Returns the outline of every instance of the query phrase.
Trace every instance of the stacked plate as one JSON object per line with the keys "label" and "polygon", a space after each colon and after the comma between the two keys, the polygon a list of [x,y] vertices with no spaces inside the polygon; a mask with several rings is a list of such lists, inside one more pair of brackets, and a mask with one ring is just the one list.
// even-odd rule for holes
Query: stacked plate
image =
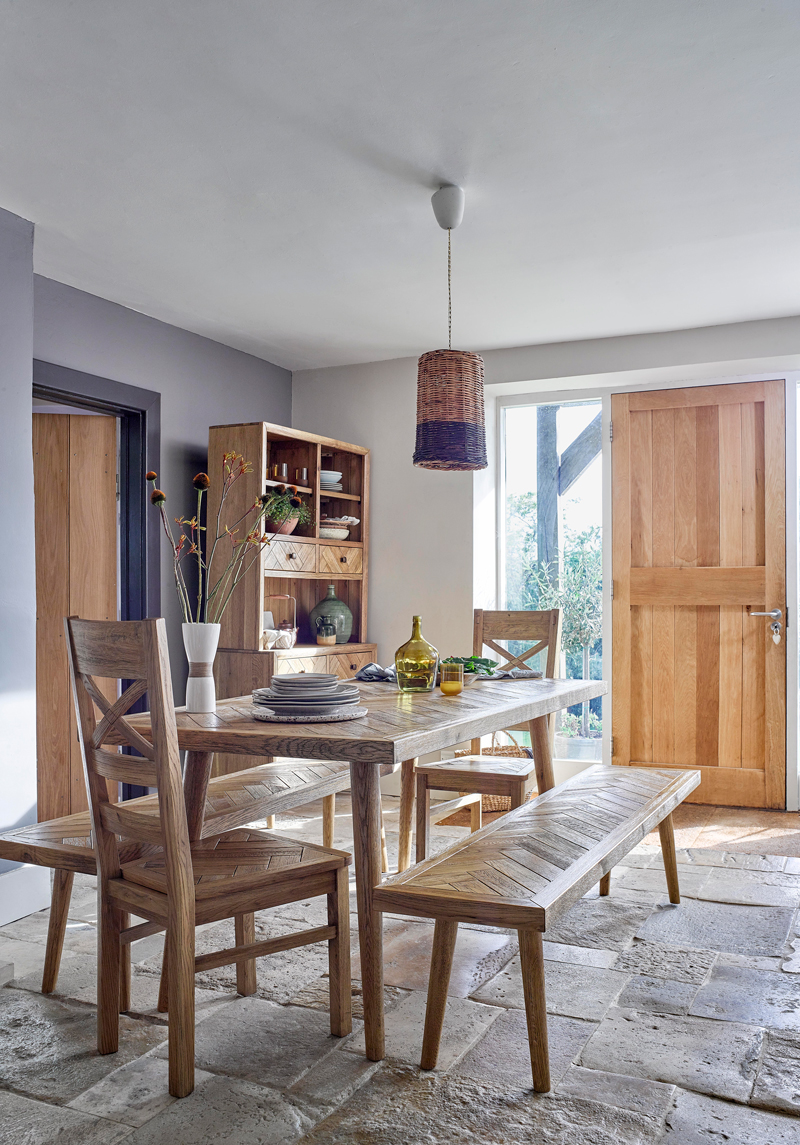
{"label": "stacked plate", "polygon": [[343,491],[342,479],[342,472],[325,470],[320,470],[320,481],[321,489],[333,491]]}
{"label": "stacked plate", "polygon": [[357,718],[355,712],[365,714],[364,709],[359,709],[360,693],[357,686],[349,682],[342,683],[336,675],[319,673],[304,673],[292,675],[275,676],[270,687],[254,690],[252,697],[257,718],[267,718],[267,711],[276,719],[292,720]]}

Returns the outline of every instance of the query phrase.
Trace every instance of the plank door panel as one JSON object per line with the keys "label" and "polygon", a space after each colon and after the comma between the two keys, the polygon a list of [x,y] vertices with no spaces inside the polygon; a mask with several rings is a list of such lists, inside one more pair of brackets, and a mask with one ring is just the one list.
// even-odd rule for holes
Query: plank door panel
{"label": "plank door panel", "polygon": [[622,765],[699,768],[703,778],[691,801],[736,806],[785,807],[785,638],[775,646],[766,619],[749,614],[780,607],[785,619],[785,442],[784,381],[771,381],[612,396],[613,595],[613,762]]}
{"label": "plank door panel", "polygon": [[[39,822],[84,810],[88,806],[71,692],[62,618],[72,614],[91,619],[117,619],[117,547],[118,539],[116,486],[117,426],[114,417],[35,413],[33,417],[37,617],[37,777]],[[117,783],[109,783],[110,798],[117,798]],[[114,699],[116,690],[109,681],[107,694]]]}

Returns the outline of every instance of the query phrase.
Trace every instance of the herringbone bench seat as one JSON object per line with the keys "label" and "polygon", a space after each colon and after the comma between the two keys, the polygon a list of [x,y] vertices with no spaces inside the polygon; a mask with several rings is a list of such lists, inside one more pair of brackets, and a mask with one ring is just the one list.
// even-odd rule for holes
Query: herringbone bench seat
{"label": "herringbone bench seat", "polygon": [[700,772],[669,769],[595,766],[515,809],[439,855],[389,879],[373,890],[373,904],[378,910],[436,919],[421,1063],[426,1070],[436,1066],[458,922],[470,922],[518,929],[534,1090],[544,1093],[550,1089],[542,934],[600,879],[600,894],[608,894],[611,869],[658,824],[670,901],[680,903],[671,812],[700,784]]}
{"label": "herringbone bench seat", "polygon": [[[348,762],[297,760],[267,764],[214,778],[209,782],[201,837],[205,839],[246,826],[254,821],[293,809],[320,798],[324,800],[323,825],[323,846],[333,846],[333,796],[350,788],[350,771]],[[18,862],[55,868],[42,988],[43,993],[51,993],[56,986],[75,872],[95,875],[97,870],[92,838],[90,811],[86,811],[27,826],[0,836],[0,858]],[[128,841],[119,846],[122,862],[136,860],[156,847],[142,847]],[[126,802],[126,807],[157,815],[157,796],[152,795]]]}

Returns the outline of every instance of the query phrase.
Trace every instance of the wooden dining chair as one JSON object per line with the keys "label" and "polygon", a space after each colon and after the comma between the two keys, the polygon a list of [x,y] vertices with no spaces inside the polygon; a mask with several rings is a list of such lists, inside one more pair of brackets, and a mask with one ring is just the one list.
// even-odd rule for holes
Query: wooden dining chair
{"label": "wooden dining chair", "polygon": [[[65,623],[74,698],[89,798],[98,868],[98,1051],[104,1055],[118,1050],[121,944],[166,929],[169,1002],[169,1093],[175,1097],[186,1097],[194,1088],[194,976],[197,971],[235,963],[240,994],[255,993],[255,957],[321,941],[328,941],[331,1033],[342,1037],[352,1030],[349,937],[348,855],[246,827],[190,844],[185,808],[164,619],[108,623],[68,618]],[[326,894],[328,925],[270,940],[255,942],[254,911]],[[234,918],[236,946],[195,957],[195,925]],[[106,779],[156,788],[159,803],[155,812],[109,802]],[[139,735],[124,716],[146,691],[150,700],[152,744]],[[111,678],[128,684],[114,703],[105,698],[96,681]],[[120,841],[135,840],[142,849],[142,858],[123,861]],[[112,734],[139,754],[126,756],[106,746]],[[131,912],[148,921],[135,927],[128,925]]]}
{"label": "wooden dining chair", "polygon": [[[480,738],[471,742],[471,754],[440,762],[416,766],[416,862],[427,859],[431,822],[450,814],[458,807],[484,795],[508,797],[508,810],[518,806],[526,800],[526,789],[535,770],[534,754],[513,757],[482,754]],[[477,608],[474,612],[473,655],[482,656],[487,648],[497,657],[500,669],[531,668],[530,659],[542,652],[546,652],[543,677],[555,678],[561,641],[561,614],[559,609],[532,611],[485,611]],[[432,790],[458,791],[460,797],[432,807],[430,795]],[[481,827],[481,809],[471,808],[471,831]],[[532,720],[528,727],[534,749],[542,729]],[[524,643],[528,646],[516,654],[504,647],[499,641]],[[551,739],[554,729],[554,717],[550,718],[549,733]],[[471,686],[481,687],[480,680]]]}

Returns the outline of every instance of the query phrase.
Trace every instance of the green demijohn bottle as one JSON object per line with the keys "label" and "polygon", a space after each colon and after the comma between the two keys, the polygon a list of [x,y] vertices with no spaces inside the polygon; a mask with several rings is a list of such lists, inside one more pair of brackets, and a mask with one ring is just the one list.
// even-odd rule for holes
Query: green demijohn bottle
{"label": "green demijohn bottle", "polygon": [[421,616],[414,616],[411,639],[400,647],[395,654],[395,663],[398,687],[401,692],[432,692],[435,683],[439,658],[438,650],[427,642],[421,634]]}

